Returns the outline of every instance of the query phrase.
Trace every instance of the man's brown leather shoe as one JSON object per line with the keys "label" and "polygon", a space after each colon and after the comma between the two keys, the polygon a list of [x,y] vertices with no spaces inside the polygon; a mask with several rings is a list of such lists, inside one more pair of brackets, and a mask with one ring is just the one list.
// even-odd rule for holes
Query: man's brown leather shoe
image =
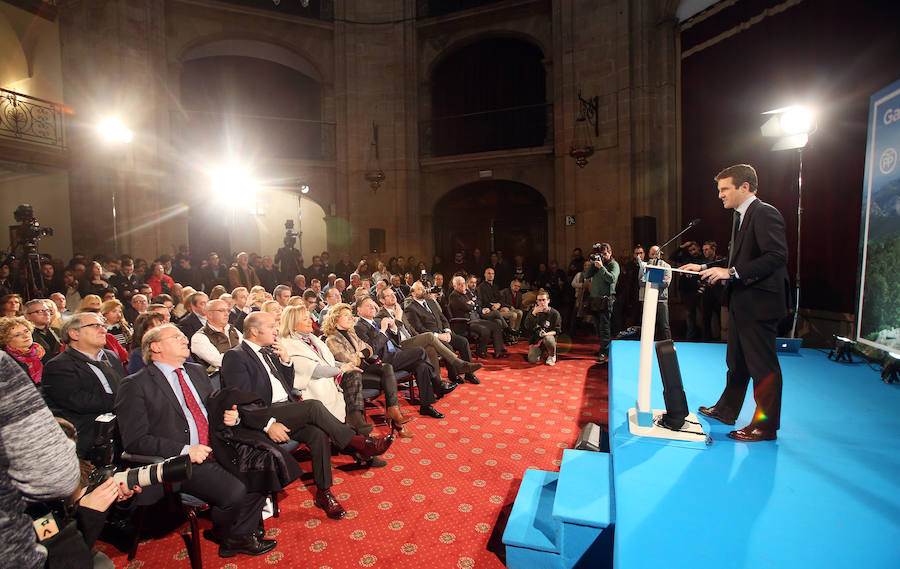
{"label": "man's brown leather shoe", "polygon": [[736,418],[730,418],[722,414],[716,406],[707,407],[703,406],[699,406],[698,412],[703,415],[721,422],[728,425],[734,425],[736,422]]}
{"label": "man's brown leather shoe", "polygon": [[394,441],[394,435],[392,434],[386,437],[366,437],[366,438],[363,448],[358,449],[358,454],[365,458],[367,458],[380,455],[385,453]]}
{"label": "man's brown leather shoe", "polygon": [[776,440],[777,436],[775,431],[760,428],[751,424],[739,430],[732,431],[727,435],[733,439],[744,442],[756,442],[770,440]]}
{"label": "man's brown leather shoe", "polygon": [[318,490],[314,502],[315,506],[324,510],[329,518],[338,520],[346,516],[346,511],[329,490]]}

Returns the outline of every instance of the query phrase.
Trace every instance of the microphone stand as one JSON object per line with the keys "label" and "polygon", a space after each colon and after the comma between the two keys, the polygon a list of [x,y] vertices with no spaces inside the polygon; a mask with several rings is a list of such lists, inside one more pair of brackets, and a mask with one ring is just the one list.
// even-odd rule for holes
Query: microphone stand
{"label": "microphone stand", "polygon": [[689,230],[690,229],[699,223],[699,220],[695,220],[690,222],[687,226],[674,236],[670,239],[660,246],[658,255],[662,256],[661,255],[663,249]]}

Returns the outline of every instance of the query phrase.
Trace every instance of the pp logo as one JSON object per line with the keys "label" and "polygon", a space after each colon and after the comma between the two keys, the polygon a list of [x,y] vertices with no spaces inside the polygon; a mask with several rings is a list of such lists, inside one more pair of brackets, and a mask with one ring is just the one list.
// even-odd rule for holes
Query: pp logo
{"label": "pp logo", "polygon": [[880,158],[879,165],[881,173],[886,175],[891,173],[896,168],[898,157],[897,151],[893,147],[888,147],[883,152]]}

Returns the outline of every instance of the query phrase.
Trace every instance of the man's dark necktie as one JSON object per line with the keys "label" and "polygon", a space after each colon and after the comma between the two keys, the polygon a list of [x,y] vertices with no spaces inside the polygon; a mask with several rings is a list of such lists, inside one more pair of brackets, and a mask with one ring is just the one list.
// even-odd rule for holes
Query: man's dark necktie
{"label": "man's dark necktie", "polygon": [[274,363],[272,357],[273,355],[272,348],[267,346],[261,349],[260,351],[266,364],[270,371],[277,380],[281,381],[281,376],[278,369]]}
{"label": "man's dark necktie", "polygon": [[741,214],[736,209],[733,214],[733,223],[730,242],[729,246],[729,250],[727,266],[730,267],[732,266],[732,261],[734,249],[736,235],[739,229],[740,225]]}
{"label": "man's dark necktie", "polygon": [[201,445],[209,445],[209,428],[207,418],[205,417],[199,404],[194,397],[184,377],[182,369],[180,368],[175,370],[184,399],[196,426],[198,433],[198,440]]}

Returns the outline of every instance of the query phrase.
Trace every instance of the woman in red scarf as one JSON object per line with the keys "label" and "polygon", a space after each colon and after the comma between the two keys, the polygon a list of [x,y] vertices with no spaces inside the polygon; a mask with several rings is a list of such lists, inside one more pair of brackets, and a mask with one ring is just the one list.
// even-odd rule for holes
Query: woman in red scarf
{"label": "woman in red scarf", "polygon": [[33,341],[32,335],[33,325],[22,317],[1,317],[0,322],[0,344],[7,353],[12,356],[27,373],[35,384],[40,384],[43,366],[41,360],[45,353],[44,347]]}

